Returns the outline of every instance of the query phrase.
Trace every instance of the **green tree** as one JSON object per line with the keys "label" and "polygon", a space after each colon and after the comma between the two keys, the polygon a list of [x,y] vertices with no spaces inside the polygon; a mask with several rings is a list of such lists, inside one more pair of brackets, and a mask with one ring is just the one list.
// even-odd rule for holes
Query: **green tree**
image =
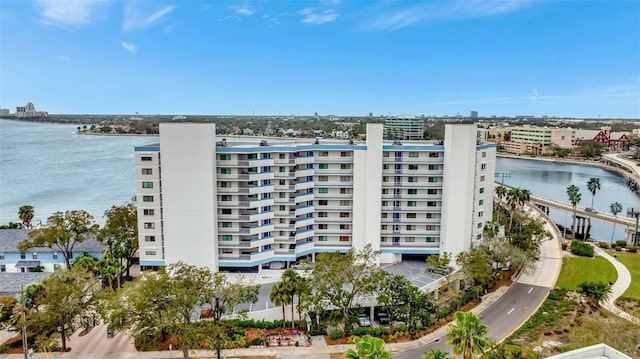
{"label": "green tree", "polygon": [[355,315],[358,311],[354,304],[354,298],[373,294],[377,288],[376,281],[381,271],[377,264],[378,251],[372,250],[372,246],[368,245],[360,251],[352,249],[346,253],[332,252],[320,253],[316,258],[316,264],[310,275],[310,288],[313,288],[313,301],[317,304],[325,303],[338,309],[339,317],[333,318],[344,325],[345,333],[349,334],[355,321]]}
{"label": "green tree", "polygon": [[578,147],[576,151],[583,156],[589,158],[593,158],[601,156],[603,148],[602,144],[596,141],[592,140],[583,141]]}
{"label": "green tree", "polygon": [[[281,280],[277,283],[282,286],[281,290],[284,290],[289,297],[287,301],[291,306],[291,323],[293,329],[295,327],[294,312],[295,296],[298,296],[299,302],[302,295],[302,291],[304,291],[306,286],[305,279],[298,274],[295,270],[289,268],[284,271],[282,275]],[[299,316],[300,320],[303,317]],[[301,308],[299,303],[298,307]],[[283,320],[284,322],[284,315]]]}
{"label": "green tree", "polygon": [[[623,210],[623,206],[619,202],[615,202],[610,205],[610,211],[613,216],[617,218],[617,215]],[[614,221],[614,225],[612,231],[611,238],[609,243],[609,247],[611,247],[614,237],[613,239],[615,232],[616,224]]]}
{"label": "green tree", "polygon": [[[111,259],[118,262],[118,268],[124,268],[126,277],[129,277],[132,261],[138,251],[138,216],[135,204],[128,203],[121,206],[114,206],[104,213],[107,219],[98,236],[98,240],[107,246],[106,251],[109,254]],[[120,279],[121,273],[117,273],[118,287],[120,284]]]}
{"label": "green tree", "polygon": [[29,229],[32,228],[31,222],[34,216],[34,207],[30,205],[24,205],[20,207],[19,206],[18,215],[20,220],[25,228]]}
{"label": "green tree", "polygon": [[458,355],[462,354],[464,359],[471,359],[483,353],[491,345],[492,341],[487,335],[488,330],[488,326],[481,323],[481,318],[470,312],[459,312],[455,312],[456,322],[448,325],[449,331],[447,334],[447,343],[453,346],[454,350],[454,354]]}
{"label": "green tree", "polygon": [[573,235],[573,239],[577,238],[576,237],[576,229],[575,225],[577,214],[577,210],[576,208],[581,199],[581,195],[580,190],[578,186],[572,184],[572,185],[568,186],[566,191],[570,202],[572,206],[573,214],[573,221],[571,227]]}
{"label": "green tree", "polygon": [[[287,327],[286,326],[286,321],[285,306],[289,304],[294,305],[290,302],[292,297],[290,297],[288,288],[286,288],[285,284],[281,282],[273,284],[270,294],[269,299],[276,305],[281,306],[282,310],[283,323],[282,324],[283,328]],[[293,315],[293,309],[292,312]],[[293,316],[292,319],[293,322]]]}
{"label": "green tree", "polygon": [[590,191],[592,195],[591,208],[593,208],[594,201],[596,193],[601,187],[600,183],[600,179],[597,177],[593,177],[588,180],[587,185],[588,190]]}
{"label": "green tree", "polygon": [[443,352],[439,349],[431,349],[430,351],[425,353],[422,355],[422,359],[449,359],[449,353],[445,352]]}
{"label": "green tree", "polygon": [[351,359],[390,359],[391,355],[389,351],[385,351],[384,347],[385,343],[383,339],[370,336],[369,334],[362,337],[354,337],[353,340],[356,345],[356,350],[348,349],[344,354],[346,358]]}
{"label": "green tree", "polygon": [[18,249],[22,252],[35,247],[46,247],[55,249],[63,254],[67,269],[71,269],[71,259],[73,255],[73,251],[76,244],[81,243],[97,234],[99,226],[93,222],[94,218],[87,212],[83,210],[71,210],[64,213],[58,212],[49,217],[47,227],[29,232],[29,238],[24,240],[19,244]]}
{"label": "green tree", "polygon": [[424,292],[412,284],[410,280],[404,276],[383,272],[378,280],[379,284],[377,295],[378,303],[389,316],[389,325],[392,334],[393,332],[393,322],[398,319],[406,324],[410,335],[414,335],[413,334],[418,322],[426,326],[431,325],[431,317],[436,311],[436,306],[432,295]]}
{"label": "green tree", "polygon": [[578,287],[585,296],[589,299],[590,303],[593,307],[600,308],[600,301],[606,300],[611,297],[612,293],[612,287],[608,283],[602,282],[583,282],[579,284],[578,283]]}
{"label": "green tree", "polygon": [[487,247],[481,246],[469,252],[463,252],[459,253],[456,259],[456,263],[460,266],[465,275],[473,280],[475,285],[487,287],[494,277],[494,273],[491,266],[492,262],[492,258],[488,255]]}

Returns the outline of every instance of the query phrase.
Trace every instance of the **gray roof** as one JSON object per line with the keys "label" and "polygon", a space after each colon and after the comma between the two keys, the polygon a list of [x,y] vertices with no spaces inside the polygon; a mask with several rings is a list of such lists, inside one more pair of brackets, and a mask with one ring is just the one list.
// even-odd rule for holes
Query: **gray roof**
{"label": "gray roof", "polygon": [[[17,248],[19,243],[23,240],[28,238],[28,233],[32,230],[26,229],[0,229],[0,253],[19,252]],[[104,246],[95,239],[89,239],[81,243],[77,243],[74,248],[74,252],[101,252]],[[47,247],[46,247],[30,248],[27,252],[35,252],[39,253],[46,252],[52,252],[55,250]]]}
{"label": "gray roof", "polygon": [[0,272],[0,295],[12,295],[19,294],[21,290],[22,285],[26,286],[32,283],[37,282],[51,274],[50,272],[19,272],[15,273],[5,272]]}

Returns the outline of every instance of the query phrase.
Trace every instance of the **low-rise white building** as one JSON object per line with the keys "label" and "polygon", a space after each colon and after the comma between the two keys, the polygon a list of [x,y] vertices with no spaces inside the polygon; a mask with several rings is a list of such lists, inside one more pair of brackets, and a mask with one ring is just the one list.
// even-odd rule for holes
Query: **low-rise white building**
{"label": "low-rise white building", "polygon": [[476,143],[476,125],[446,125],[445,142],[384,142],[382,124],[368,124],[366,142],[245,138],[216,138],[215,124],[182,124],[160,123],[160,144],[136,147],[135,156],[141,267],[152,268],[179,261],[215,269],[254,271],[273,262],[293,262],[320,252],[335,251],[345,252],[352,248],[361,249],[368,245],[381,252],[381,261],[387,263],[402,260],[403,256],[420,256],[450,252],[455,256],[480,240],[484,224],[492,219],[492,212],[496,146],[492,143]]}

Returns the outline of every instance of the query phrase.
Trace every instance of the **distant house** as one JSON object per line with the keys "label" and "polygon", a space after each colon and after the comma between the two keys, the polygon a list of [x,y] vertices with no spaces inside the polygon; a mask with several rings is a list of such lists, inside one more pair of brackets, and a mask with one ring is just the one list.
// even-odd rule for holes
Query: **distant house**
{"label": "distant house", "polygon": [[576,140],[581,141],[593,140],[601,144],[606,147],[611,148],[626,148],[630,143],[630,134],[625,132],[612,132],[610,126],[604,126],[599,130],[580,130],[576,131]]}
{"label": "distant house", "polygon": [[[18,244],[23,240],[27,238],[30,230],[24,229],[0,229],[0,272],[29,272],[31,268],[42,266],[45,272],[53,272],[54,270],[65,266],[64,255],[54,249],[45,247],[34,248],[30,249],[23,253],[18,250]],[[103,245],[94,239],[91,239],[75,245],[73,253],[73,258],[79,257],[85,255],[90,255],[99,259],[102,255]]]}

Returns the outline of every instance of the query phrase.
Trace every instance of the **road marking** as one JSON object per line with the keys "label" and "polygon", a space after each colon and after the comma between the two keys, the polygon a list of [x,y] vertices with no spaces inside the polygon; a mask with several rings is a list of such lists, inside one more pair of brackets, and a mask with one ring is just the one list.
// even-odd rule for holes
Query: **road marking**
{"label": "road marking", "polygon": [[510,315],[515,309],[516,308],[512,308],[507,314],[508,315]]}
{"label": "road marking", "polygon": [[528,292],[529,295],[532,291],[533,289],[533,288],[532,286]]}

